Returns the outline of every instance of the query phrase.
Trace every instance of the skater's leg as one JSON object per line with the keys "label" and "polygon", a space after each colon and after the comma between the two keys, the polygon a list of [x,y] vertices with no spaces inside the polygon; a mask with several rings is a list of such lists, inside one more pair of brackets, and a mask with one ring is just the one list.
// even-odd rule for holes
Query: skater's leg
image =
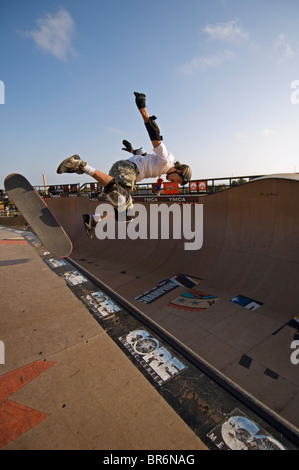
{"label": "skater's leg", "polygon": [[62,162],[57,169],[57,173],[75,173],[82,174],[84,173],[92,177],[104,187],[104,191],[111,203],[115,206],[119,206],[119,197],[125,207],[129,207],[132,203],[132,199],[130,194],[130,190],[114,179],[114,175],[110,174],[108,175],[104,173],[97,170],[90,166],[77,155],[72,155],[74,156],[69,157]]}
{"label": "skater's leg", "polygon": [[104,173],[100,172],[100,171],[95,169],[94,173],[91,176],[105,188],[108,184],[112,181],[113,177]]}
{"label": "skater's leg", "polygon": [[57,173],[61,174],[62,173],[75,173],[82,174],[84,173],[92,177],[104,187],[105,187],[112,181],[112,176],[106,174],[90,166],[77,155],[72,155],[74,156],[69,157],[62,162],[57,169]]}

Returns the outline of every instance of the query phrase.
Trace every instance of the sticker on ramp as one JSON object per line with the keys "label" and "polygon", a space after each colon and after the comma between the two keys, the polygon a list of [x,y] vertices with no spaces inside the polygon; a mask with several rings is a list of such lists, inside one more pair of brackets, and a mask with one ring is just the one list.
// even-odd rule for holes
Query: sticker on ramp
{"label": "sticker on ramp", "polygon": [[134,357],[151,376],[159,385],[161,385],[182,371],[186,366],[161,345],[158,340],[151,335],[145,330],[141,329],[137,329],[124,336],[118,338],[119,340],[124,346]]}
{"label": "sticker on ramp", "polygon": [[45,260],[48,265],[54,269],[59,268],[66,265],[66,262],[64,260],[60,259],[59,260],[57,259],[51,258],[46,260]]}
{"label": "sticker on ramp", "polygon": [[74,286],[81,284],[88,281],[87,280],[83,275],[77,271],[69,271],[71,272],[67,272],[64,274],[64,278],[69,285]]}
{"label": "sticker on ramp", "polygon": [[239,295],[230,300],[232,301],[232,302],[251,310],[255,310],[262,306],[263,305],[262,303],[252,299],[246,297],[242,295]]}
{"label": "sticker on ramp", "polygon": [[289,326],[289,327],[294,329],[296,332],[294,335],[294,339],[296,339],[296,337],[299,333],[299,315],[296,316],[291,319],[291,320],[284,324],[278,329],[271,334],[274,335],[275,335],[279,333],[284,327]]}
{"label": "sticker on ramp", "polygon": [[187,275],[179,273],[175,276],[169,279],[161,281],[158,285],[149,290],[135,298],[135,299],[140,301],[146,304],[149,304],[155,301],[174,289],[181,286],[188,288],[192,288],[202,281],[202,279]]}
{"label": "sticker on ramp", "polygon": [[96,317],[103,318],[107,317],[121,310],[106,294],[101,291],[96,291],[98,292],[93,292],[89,294],[82,296],[81,299],[90,309],[94,313]]}
{"label": "sticker on ramp", "polygon": [[235,409],[225,420],[208,433],[208,438],[221,450],[286,450],[282,444],[271,436],[262,428],[257,425],[253,420],[249,418],[243,413],[239,409]]}
{"label": "sticker on ramp", "polygon": [[187,311],[197,311],[199,312],[204,311],[208,308],[214,305],[218,299],[216,296],[201,292],[193,290],[188,290],[170,302],[168,306],[175,308],[181,309]]}

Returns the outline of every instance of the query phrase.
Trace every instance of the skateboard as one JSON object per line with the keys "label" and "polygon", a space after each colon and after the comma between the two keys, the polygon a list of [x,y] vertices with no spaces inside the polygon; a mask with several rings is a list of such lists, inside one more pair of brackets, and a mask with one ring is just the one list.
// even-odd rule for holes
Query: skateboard
{"label": "skateboard", "polygon": [[42,198],[24,176],[15,173],[7,176],[4,181],[4,185],[6,193],[9,198],[16,206],[31,227],[34,232],[49,251],[54,255],[61,258],[65,258],[71,254],[73,248],[72,243],[65,231],[52,213]]}

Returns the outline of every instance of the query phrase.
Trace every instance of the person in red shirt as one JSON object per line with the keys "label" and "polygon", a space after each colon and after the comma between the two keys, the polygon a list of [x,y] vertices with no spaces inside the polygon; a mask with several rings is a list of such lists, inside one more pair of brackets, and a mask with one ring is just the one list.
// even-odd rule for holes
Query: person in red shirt
{"label": "person in red shirt", "polygon": [[157,191],[158,196],[160,196],[161,191],[163,182],[164,181],[160,176],[157,181],[156,189]]}

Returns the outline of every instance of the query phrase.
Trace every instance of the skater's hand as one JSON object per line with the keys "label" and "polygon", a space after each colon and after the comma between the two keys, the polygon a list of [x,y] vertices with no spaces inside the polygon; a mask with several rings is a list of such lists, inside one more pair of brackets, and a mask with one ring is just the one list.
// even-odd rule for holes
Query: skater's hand
{"label": "skater's hand", "polygon": [[124,146],[124,148],[122,148],[122,150],[127,151],[131,153],[132,153],[133,148],[132,147],[131,143],[126,140],[123,140],[122,142]]}
{"label": "skater's hand", "polygon": [[138,109],[145,108],[146,108],[146,95],[142,93],[134,92],[136,105],[137,105]]}

